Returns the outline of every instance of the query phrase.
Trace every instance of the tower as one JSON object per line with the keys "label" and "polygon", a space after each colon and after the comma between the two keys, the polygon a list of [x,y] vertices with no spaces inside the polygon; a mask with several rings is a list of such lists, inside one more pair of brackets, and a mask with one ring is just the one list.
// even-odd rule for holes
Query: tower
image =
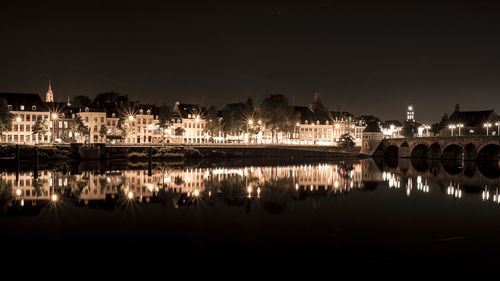
{"label": "tower", "polygon": [[407,116],[406,121],[409,122],[415,122],[414,110],[412,105],[410,102],[408,105]]}
{"label": "tower", "polygon": [[45,102],[53,102],[54,100],[53,93],[51,87],[51,83],[49,79],[49,85],[48,90],[46,94]]}

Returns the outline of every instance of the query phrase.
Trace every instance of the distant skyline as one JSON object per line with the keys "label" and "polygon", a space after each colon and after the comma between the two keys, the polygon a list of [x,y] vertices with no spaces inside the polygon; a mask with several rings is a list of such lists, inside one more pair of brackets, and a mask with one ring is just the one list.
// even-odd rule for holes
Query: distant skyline
{"label": "distant skyline", "polygon": [[322,92],[324,104],[331,110],[349,111],[355,114],[372,114],[384,119],[404,119],[408,102],[413,102],[417,121],[439,121],[443,114],[452,112],[457,102],[463,110],[500,109],[500,37],[500,8],[489,1],[281,1],[268,1],[264,3],[229,1],[181,1],[164,3],[129,1],[110,2],[94,1],[37,1],[29,2],[3,1],[0,5],[0,65],[0,92],[20,92],[45,94],[50,79],[56,100],[64,101],[67,96],[87,95],[92,97],[101,92],[115,91],[146,103],[171,105],[176,101],[222,106],[227,103],[243,101],[250,96],[257,103],[270,94],[283,94],[297,105],[307,105],[313,101],[314,93]]}

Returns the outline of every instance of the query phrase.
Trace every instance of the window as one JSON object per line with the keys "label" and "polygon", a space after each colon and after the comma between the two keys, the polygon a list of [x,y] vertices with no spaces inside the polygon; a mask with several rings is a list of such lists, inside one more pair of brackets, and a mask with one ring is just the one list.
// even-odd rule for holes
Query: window
{"label": "window", "polygon": [[32,109],[34,112],[37,108],[36,105],[32,105]]}
{"label": "window", "polygon": [[115,113],[112,113],[112,117],[115,118]]}
{"label": "window", "polygon": [[102,123],[106,122],[104,121],[104,117],[101,117],[101,123]]}
{"label": "window", "polygon": [[94,126],[94,132],[97,132],[97,126]]}
{"label": "window", "polygon": [[26,117],[26,121],[30,121],[30,116],[32,115],[27,114]]}
{"label": "window", "polygon": [[89,123],[87,122],[89,122],[89,117],[85,117],[85,122]]}
{"label": "window", "polygon": [[12,105],[8,105],[8,110],[12,110]]}
{"label": "window", "polygon": [[30,125],[26,125],[26,130],[27,132],[31,132],[31,126]]}
{"label": "window", "polygon": [[94,117],[94,122],[98,123],[96,122],[98,122],[98,118],[96,117]]}
{"label": "window", "polygon": [[63,128],[63,122],[61,121],[60,120],[58,126],[59,124],[59,128]]}
{"label": "window", "polygon": [[64,128],[68,128],[68,122],[66,121],[64,121]]}
{"label": "window", "polygon": [[24,105],[20,105],[20,110],[24,110]]}

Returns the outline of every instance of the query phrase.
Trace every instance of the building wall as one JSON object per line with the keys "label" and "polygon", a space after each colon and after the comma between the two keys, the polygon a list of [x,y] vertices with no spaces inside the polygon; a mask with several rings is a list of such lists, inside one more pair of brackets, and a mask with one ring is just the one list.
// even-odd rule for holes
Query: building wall
{"label": "building wall", "polygon": [[4,132],[2,138],[2,142],[23,144],[27,144],[46,143],[50,142],[49,136],[49,132],[42,136],[32,135],[32,129],[38,118],[41,118],[46,121],[48,126],[50,113],[47,111],[10,111],[14,116],[12,123],[12,130],[8,132]]}

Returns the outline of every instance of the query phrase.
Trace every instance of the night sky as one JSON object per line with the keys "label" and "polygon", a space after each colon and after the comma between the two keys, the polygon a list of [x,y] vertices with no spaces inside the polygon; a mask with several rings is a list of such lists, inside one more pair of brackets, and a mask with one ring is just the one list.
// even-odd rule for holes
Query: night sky
{"label": "night sky", "polygon": [[219,106],[251,97],[258,102],[267,95],[278,93],[286,95],[297,106],[311,103],[315,92],[321,92],[329,109],[349,111],[358,114],[373,114],[385,119],[403,119],[407,103],[413,101],[417,121],[437,121],[445,111],[451,112],[456,102],[460,103],[463,110],[494,109],[499,112],[500,88],[500,9],[489,1],[452,1],[448,2],[402,1],[284,1],[280,2],[266,1],[167,1],[163,3],[140,1],[123,1],[104,4],[99,1],[68,2],[44,1],[0,1],[0,92],[27,92],[44,93],[51,78],[56,100],[65,100],[66,96],[83,95],[95,96],[99,92],[116,91],[146,103],[171,104],[176,100]]}

